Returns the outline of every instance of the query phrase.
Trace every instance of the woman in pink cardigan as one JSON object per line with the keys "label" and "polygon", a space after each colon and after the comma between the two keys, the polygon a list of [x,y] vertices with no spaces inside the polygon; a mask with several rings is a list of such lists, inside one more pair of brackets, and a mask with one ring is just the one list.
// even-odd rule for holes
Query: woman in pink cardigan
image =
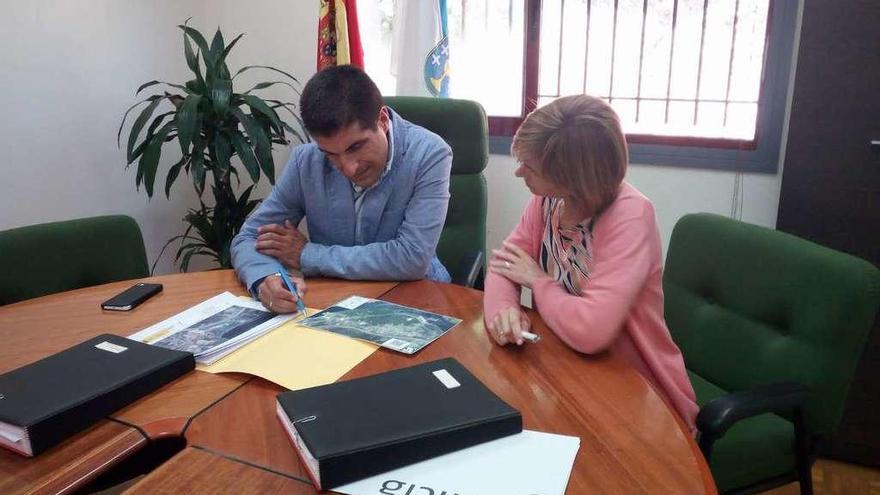
{"label": "woman in pink cardigan", "polygon": [[627,361],[661,392],[693,432],[698,407],[681,355],[666,326],[663,313],[661,245],[652,202],[624,180],[628,160],[625,140],[618,118],[611,107],[599,98],[580,95],[561,98],[529,114],[515,135],[512,150],[520,165],[515,174],[523,179],[533,195],[518,224],[499,250],[494,250],[485,284],[484,314],[487,331],[499,345],[522,344],[522,334],[531,324],[519,304],[521,287],[531,288],[535,307],[546,324],[572,349],[589,355],[608,351]]}

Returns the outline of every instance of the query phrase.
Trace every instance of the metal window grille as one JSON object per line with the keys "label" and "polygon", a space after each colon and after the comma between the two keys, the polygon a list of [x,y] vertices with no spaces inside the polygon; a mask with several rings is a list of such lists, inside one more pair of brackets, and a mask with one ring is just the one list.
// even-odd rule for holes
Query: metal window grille
{"label": "metal window grille", "polygon": [[601,97],[616,109],[628,134],[712,138],[754,142],[769,12],[769,0],[544,0],[541,4],[540,64],[537,102],[539,106],[565,94],[586,93]]}

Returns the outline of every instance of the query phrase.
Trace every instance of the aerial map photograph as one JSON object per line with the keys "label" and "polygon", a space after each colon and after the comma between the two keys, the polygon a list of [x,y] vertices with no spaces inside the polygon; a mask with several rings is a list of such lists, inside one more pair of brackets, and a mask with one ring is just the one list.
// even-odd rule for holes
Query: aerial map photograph
{"label": "aerial map photograph", "polygon": [[368,299],[351,310],[344,300],[300,322],[303,326],[328,331],[371,342],[407,354],[413,354],[458,324],[461,320],[383,301]]}

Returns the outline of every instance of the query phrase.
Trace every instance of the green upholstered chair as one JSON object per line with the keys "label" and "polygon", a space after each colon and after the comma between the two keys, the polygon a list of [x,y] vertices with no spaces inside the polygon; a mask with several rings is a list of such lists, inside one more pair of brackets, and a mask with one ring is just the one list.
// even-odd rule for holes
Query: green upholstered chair
{"label": "green upholstered chair", "polygon": [[453,152],[453,161],[450,182],[450,201],[443,231],[437,248],[438,256],[450,272],[454,283],[471,287],[476,286],[481,287],[486,255],[487,185],[482,173],[488,161],[488,127],[485,111],[478,103],[466,100],[419,97],[386,97],[386,104],[407,120],[424,127],[439,135],[449,144]]}
{"label": "green upholstered chair", "polygon": [[28,226],[0,232],[0,304],[7,304],[48,294],[114,281],[145,277],[149,274],[142,234],[136,222],[130,216],[102,216]]}
{"label": "green upholstered chair", "polygon": [[816,440],[837,428],[854,372],[880,304],[880,272],[868,262],[785,233],[709,214],[685,215],[675,226],[667,255],[664,278],[666,320],[674,340],[680,347],[701,408],[697,421],[700,446],[706,456],[720,491],[750,493],[799,479],[802,493],[812,493],[810,472]]}

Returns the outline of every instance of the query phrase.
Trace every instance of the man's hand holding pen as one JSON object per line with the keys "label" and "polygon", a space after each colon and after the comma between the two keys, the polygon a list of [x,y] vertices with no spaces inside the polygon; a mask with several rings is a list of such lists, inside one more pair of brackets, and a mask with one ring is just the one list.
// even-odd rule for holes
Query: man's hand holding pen
{"label": "man's hand holding pen", "polygon": [[295,277],[290,278],[295,287],[295,292],[290,291],[287,287],[279,273],[267,276],[258,287],[258,297],[262,304],[269,310],[276,313],[295,313],[299,311],[298,304],[302,304],[301,299],[305,295],[307,288],[305,281],[301,278]]}

